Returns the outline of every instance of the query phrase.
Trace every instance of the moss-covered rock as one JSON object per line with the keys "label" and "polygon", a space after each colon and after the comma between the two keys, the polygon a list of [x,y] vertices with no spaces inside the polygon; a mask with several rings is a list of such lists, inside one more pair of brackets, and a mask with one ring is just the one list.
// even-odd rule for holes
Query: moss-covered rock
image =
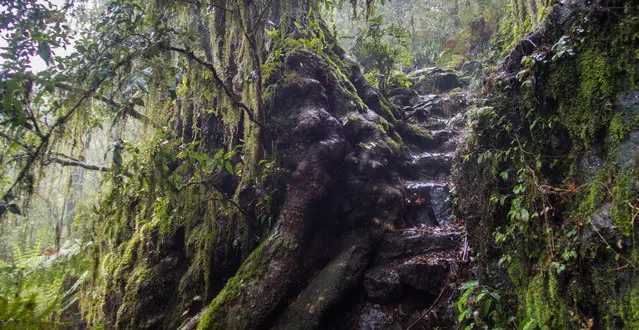
{"label": "moss-covered rock", "polygon": [[[633,328],[636,323],[635,303],[631,301],[638,288],[636,281],[629,279],[639,266],[634,239],[638,232],[633,223],[638,184],[637,163],[635,107],[628,96],[636,92],[637,57],[633,55],[639,42],[634,35],[639,31],[637,6],[629,2],[612,1],[617,6],[626,10],[613,18],[600,12],[599,4],[556,5],[550,10],[545,23],[523,43],[534,43],[535,47],[524,45],[512,54],[521,60],[517,63],[507,61],[501,71],[486,80],[485,95],[489,108],[470,114],[466,139],[455,166],[457,190],[457,211],[466,218],[478,262],[475,272],[481,281],[502,288],[505,299],[518,307],[508,310],[519,326],[532,325],[554,329],[579,328]],[[477,192],[479,185],[486,191]]]}

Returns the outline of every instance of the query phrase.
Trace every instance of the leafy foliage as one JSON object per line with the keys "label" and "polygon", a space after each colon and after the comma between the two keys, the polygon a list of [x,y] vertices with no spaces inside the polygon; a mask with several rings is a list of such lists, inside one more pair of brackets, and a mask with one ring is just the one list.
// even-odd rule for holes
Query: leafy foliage
{"label": "leafy foliage", "polygon": [[78,298],[79,289],[88,277],[90,264],[86,258],[91,245],[76,241],[70,241],[58,251],[54,251],[49,255],[44,255],[39,251],[22,252],[17,249],[14,253],[15,264],[7,264],[3,262],[0,266],[0,319],[2,326],[11,329],[33,328],[40,329],[47,329],[53,327],[57,324],[55,313],[62,312],[73,304]]}
{"label": "leafy foliage", "polygon": [[462,329],[509,329],[513,327],[514,323],[514,317],[508,317],[505,309],[503,308],[500,295],[494,291],[483,285],[480,285],[478,281],[474,280],[463,284],[460,289],[462,293],[456,303],[459,313],[458,319],[459,325],[465,327]]}
{"label": "leafy foliage", "polygon": [[354,53],[367,71],[367,77],[369,81],[376,83],[379,89],[383,92],[388,92],[388,87],[393,70],[409,66],[410,60],[407,50],[408,33],[406,29],[400,26],[392,24],[387,26],[383,26],[383,17],[379,15],[366,21],[366,27],[360,28],[353,49]]}

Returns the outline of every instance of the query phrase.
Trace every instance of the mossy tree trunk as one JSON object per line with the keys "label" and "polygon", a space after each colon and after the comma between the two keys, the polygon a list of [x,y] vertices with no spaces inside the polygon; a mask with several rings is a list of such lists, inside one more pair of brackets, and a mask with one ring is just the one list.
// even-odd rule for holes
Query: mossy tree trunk
{"label": "mossy tree trunk", "polygon": [[[220,23],[216,33],[219,44],[225,44],[219,51],[219,58],[229,59],[228,66],[237,70],[234,79],[245,77],[249,71],[255,78],[241,83],[243,101],[256,111],[255,118],[264,123],[262,127],[250,120],[244,119],[245,161],[248,167],[239,189],[257,175],[257,162],[265,156],[274,158],[279,166],[290,170],[290,175],[286,181],[286,194],[274,226],[267,237],[249,257],[213,301],[201,320],[199,327],[224,329],[257,328],[277,323],[282,329],[302,324],[306,327],[317,327],[323,312],[335,302],[363,269],[370,248],[369,233],[362,232],[357,244],[337,243],[347,251],[359,251],[339,265],[352,271],[348,274],[342,273],[318,284],[325,293],[326,302],[309,299],[303,308],[315,310],[315,313],[289,313],[281,320],[278,316],[287,306],[287,299],[294,297],[309,280],[308,275],[316,271],[320,264],[308,253],[314,243],[325,249],[313,236],[314,230],[330,231],[331,221],[319,216],[321,206],[338,207],[338,203],[327,201],[340,178],[349,175],[347,156],[357,159],[357,143],[380,143],[378,159],[390,155],[391,151],[375,125],[380,115],[371,114],[375,119],[371,121],[359,117],[365,127],[355,131],[357,138],[350,137],[340,119],[348,115],[355,116],[370,109],[362,108],[344,109],[344,103],[358,104],[362,102],[353,84],[355,79],[361,79],[357,67],[347,61],[319,18],[318,1],[297,1],[285,0],[261,5],[247,3],[226,5],[237,5],[240,14],[233,17],[224,12],[215,20]],[[300,45],[281,49],[281,59],[272,57],[274,50],[282,45],[269,43],[265,37],[266,22],[274,22],[283,39],[320,43],[317,48]],[[264,79],[259,71],[263,64],[275,66],[271,76]],[[262,91],[268,91],[269,99],[262,99]],[[265,22],[254,21],[255,17],[266,17]],[[378,100],[375,105],[379,111],[383,109]],[[274,146],[271,150],[262,150],[267,145]],[[342,254],[333,252],[328,257]]]}
{"label": "mossy tree trunk", "polygon": [[[206,7],[189,5],[185,11],[189,24],[199,31],[202,44],[201,51],[190,53],[172,45],[164,47],[187,59],[192,78],[173,119],[173,126],[184,141],[201,141],[200,149],[212,155],[220,148],[231,150],[241,143],[243,147],[241,176],[214,178],[203,186],[150,193],[149,200],[157,200],[158,194],[171,201],[172,215],[134,231],[115,254],[114,274],[107,284],[106,319],[119,327],[175,327],[184,322],[190,326],[221,329],[261,328],[276,325],[280,328],[317,327],[326,311],[340,300],[342,294],[358,282],[383,223],[394,225],[403,209],[403,194],[397,187],[397,176],[391,170],[399,155],[400,135],[389,136],[397,123],[395,110],[370,87],[361,74],[359,66],[342,51],[319,16],[319,2],[308,0],[227,1]],[[197,97],[205,89],[215,90],[215,114],[202,112]],[[220,77],[216,84],[198,83],[200,72],[209,70]],[[171,224],[168,236],[153,234],[167,222]],[[299,294],[304,306],[287,303]],[[319,300],[309,291],[305,287],[324,292]],[[175,160],[166,159],[174,167],[183,166]],[[263,224],[266,215],[273,220],[272,224]],[[190,317],[203,307],[200,317]]]}

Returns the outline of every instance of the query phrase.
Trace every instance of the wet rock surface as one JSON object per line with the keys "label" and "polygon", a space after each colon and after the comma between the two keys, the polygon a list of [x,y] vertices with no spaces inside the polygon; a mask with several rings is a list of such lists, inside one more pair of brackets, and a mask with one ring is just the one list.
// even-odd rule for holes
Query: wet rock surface
{"label": "wet rock surface", "polygon": [[[445,328],[453,324],[433,315],[437,313],[451,315],[446,311],[452,300],[451,290],[442,300],[439,294],[452,287],[451,279],[459,270],[464,238],[464,229],[456,223],[452,209],[451,192],[455,187],[451,179],[451,169],[460,134],[465,124],[464,112],[468,104],[469,93],[432,94],[436,92],[447,91],[459,86],[456,74],[438,69],[427,69],[414,75],[433,79],[429,90],[424,89],[427,83],[418,84],[414,89],[398,88],[391,91],[390,100],[404,111],[405,121],[412,127],[409,132],[399,132],[410,151],[399,165],[403,193],[408,212],[405,217],[406,223],[400,228],[393,228],[385,232],[368,267],[364,272],[361,286],[343,306],[348,306],[348,311],[338,311],[339,317],[324,321],[323,328],[356,329],[405,329],[415,322],[415,329],[427,329],[439,326]],[[433,304],[431,314],[420,319],[421,314]]]}
{"label": "wet rock surface", "polygon": [[636,153],[636,150],[639,150],[639,131],[632,131],[627,140],[619,146],[616,159],[617,162],[623,170],[628,170],[635,167],[639,164],[639,160]]}

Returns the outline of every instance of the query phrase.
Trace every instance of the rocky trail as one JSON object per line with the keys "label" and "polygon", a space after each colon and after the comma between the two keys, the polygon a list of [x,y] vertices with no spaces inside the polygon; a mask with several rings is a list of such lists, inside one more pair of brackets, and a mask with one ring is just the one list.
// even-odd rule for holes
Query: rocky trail
{"label": "rocky trail", "polygon": [[353,295],[355,301],[345,302],[344,306],[353,306],[352,310],[336,321],[329,328],[384,329],[426,329],[449,325],[452,321],[451,304],[454,298],[455,286],[467,253],[464,228],[454,217],[452,209],[452,193],[454,189],[451,173],[453,158],[465,121],[464,114],[470,94],[456,89],[454,93],[449,90],[437,94],[420,92],[415,89],[402,88],[391,91],[390,100],[405,112],[405,120],[422,130],[428,131],[427,136],[415,136],[405,141],[411,150],[399,170],[409,212],[406,217],[407,223],[404,228],[395,228],[385,234],[373,260],[365,271],[362,292]]}

